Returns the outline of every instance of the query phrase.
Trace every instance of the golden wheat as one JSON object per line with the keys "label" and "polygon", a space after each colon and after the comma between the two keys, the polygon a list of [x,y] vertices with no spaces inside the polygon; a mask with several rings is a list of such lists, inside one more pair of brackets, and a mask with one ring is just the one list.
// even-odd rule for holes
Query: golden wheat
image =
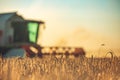
{"label": "golden wheat", "polygon": [[47,56],[48,57],[40,58],[37,57],[33,58],[13,58],[1,59],[0,62],[0,80],[120,80],[120,57],[106,58],[80,58],[82,57],[76,58],[59,58]]}

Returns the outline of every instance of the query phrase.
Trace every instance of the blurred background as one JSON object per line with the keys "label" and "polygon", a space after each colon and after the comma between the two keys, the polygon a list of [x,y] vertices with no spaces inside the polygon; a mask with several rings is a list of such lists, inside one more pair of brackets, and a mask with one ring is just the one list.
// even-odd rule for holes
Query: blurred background
{"label": "blurred background", "polygon": [[83,47],[86,51],[88,53],[87,56],[92,56],[90,55],[99,56],[103,56],[104,54],[105,53],[110,51],[111,49],[116,55],[120,56],[120,0],[53,0],[55,1],[47,0],[0,0],[0,13],[7,12],[12,12],[17,11],[17,13],[21,15],[26,19],[42,20],[45,22],[46,28],[43,32],[42,36],[37,43],[43,46],[74,46]]}

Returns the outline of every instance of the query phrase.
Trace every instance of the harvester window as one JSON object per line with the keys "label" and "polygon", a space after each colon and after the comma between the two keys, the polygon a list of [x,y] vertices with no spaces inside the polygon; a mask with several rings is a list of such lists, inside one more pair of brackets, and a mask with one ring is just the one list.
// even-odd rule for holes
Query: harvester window
{"label": "harvester window", "polygon": [[0,36],[2,36],[3,32],[4,31],[0,30]]}
{"label": "harvester window", "polygon": [[35,43],[37,39],[38,26],[38,23],[35,23],[32,22],[28,23],[29,38],[30,42],[34,42]]}
{"label": "harvester window", "polygon": [[0,42],[3,34],[3,31],[1,29],[0,32]]}

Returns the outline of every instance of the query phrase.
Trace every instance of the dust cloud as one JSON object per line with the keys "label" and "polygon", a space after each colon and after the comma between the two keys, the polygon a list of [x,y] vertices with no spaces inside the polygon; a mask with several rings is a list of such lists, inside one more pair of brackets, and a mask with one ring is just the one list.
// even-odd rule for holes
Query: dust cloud
{"label": "dust cloud", "polygon": [[[116,54],[116,55],[120,55],[118,54],[119,52],[119,45],[120,43],[115,39],[113,39],[107,36],[98,34],[98,33],[93,32],[82,27],[80,28],[81,27],[74,29],[68,32],[69,31],[65,31],[67,32],[60,30],[62,31],[61,34],[61,35],[54,36],[52,37],[51,35],[51,38],[45,40],[46,42],[43,41],[43,46],[47,45],[48,46],[63,46],[78,47],[83,47],[88,54],[87,56],[92,56],[90,55],[99,56],[103,56],[108,52],[112,50],[117,53]],[[104,46],[101,46],[101,44],[104,44]],[[52,35],[54,35],[53,33]]]}

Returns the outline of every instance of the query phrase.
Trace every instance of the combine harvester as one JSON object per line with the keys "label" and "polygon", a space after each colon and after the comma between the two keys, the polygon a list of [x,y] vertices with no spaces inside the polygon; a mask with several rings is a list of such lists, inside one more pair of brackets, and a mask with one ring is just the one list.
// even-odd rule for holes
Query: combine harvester
{"label": "combine harvester", "polygon": [[83,48],[75,47],[55,47],[57,46],[49,47],[44,47],[37,44],[37,42],[39,38],[41,33],[41,29],[45,28],[45,23],[43,21],[29,20],[24,19],[23,17],[19,15],[15,12],[11,12],[13,13],[4,13],[0,14],[0,54],[2,58],[9,57],[17,57],[15,56],[24,57],[35,57],[33,56],[43,57],[45,55],[67,55],[65,56],[71,55],[75,55],[73,56],[77,57],[82,55],[85,56],[85,50],[84,52]]}

